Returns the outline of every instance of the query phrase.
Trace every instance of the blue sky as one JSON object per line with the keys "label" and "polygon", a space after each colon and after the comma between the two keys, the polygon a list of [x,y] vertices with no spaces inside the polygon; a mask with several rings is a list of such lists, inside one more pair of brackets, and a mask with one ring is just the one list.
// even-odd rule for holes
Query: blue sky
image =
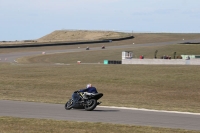
{"label": "blue sky", "polygon": [[37,39],[55,30],[69,29],[80,30],[111,30],[127,32],[148,32],[193,33],[200,33],[200,0],[0,0],[0,41],[9,41],[20,40]]}

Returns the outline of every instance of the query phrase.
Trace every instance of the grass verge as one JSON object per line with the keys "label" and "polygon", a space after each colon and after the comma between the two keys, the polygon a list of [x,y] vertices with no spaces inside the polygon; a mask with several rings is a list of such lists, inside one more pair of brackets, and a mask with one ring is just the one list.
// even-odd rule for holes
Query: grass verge
{"label": "grass verge", "polygon": [[42,133],[53,132],[62,133],[66,132],[83,133],[122,133],[139,133],[137,132],[144,133],[161,133],[159,132],[166,133],[200,133],[197,131],[192,131],[176,129],[161,128],[140,126],[132,126],[126,125],[99,123],[78,122],[58,121],[54,120],[34,119],[13,118],[9,117],[0,117],[0,132],[3,133],[38,133],[38,132]]}

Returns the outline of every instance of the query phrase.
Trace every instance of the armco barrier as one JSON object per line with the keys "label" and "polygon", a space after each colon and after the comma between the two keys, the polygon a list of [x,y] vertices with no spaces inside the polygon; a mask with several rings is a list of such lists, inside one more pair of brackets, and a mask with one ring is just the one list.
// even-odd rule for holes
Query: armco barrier
{"label": "armco barrier", "polygon": [[134,38],[134,36],[131,36],[122,38],[110,39],[102,40],[98,41],[100,40],[96,41],[92,41],[76,42],[59,42],[47,43],[43,43],[27,44],[23,44],[17,45],[19,44],[4,46],[6,45],[0,45],[0,48],[13,48],[28,47],[36,47],[51,46],[55,46],[66,45],[70,45],[85,44],[100,43],[108,43],[114,41],[118,41],[123,40],[130,39]]}
{"label": "armco barrier", "polygon": [[108,39],[114,41],[119,41],[123,40],[132,39],[135,37],[133,36],[127,36],[129,37],[118,38]]}
{"label": "armco barrier", "polygon": [[82,42],[62,42],[48,43],[44,43],[32,44],[28,44],[14,45],[4,46],[0,46],[0,48],[12,48],[27,47],[35,47],[50,46],[56,46],[65,45],[69,45],[84,44],[99,43],[107,43],[110,41],[108,40],[105,40],[101,41],[96,41]]}

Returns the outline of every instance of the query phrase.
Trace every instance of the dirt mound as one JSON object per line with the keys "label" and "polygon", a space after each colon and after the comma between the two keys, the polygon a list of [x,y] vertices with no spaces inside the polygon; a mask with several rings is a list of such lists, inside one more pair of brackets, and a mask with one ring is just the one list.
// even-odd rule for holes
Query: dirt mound
{"label": "dirt mound", "polygon": [[47,42],[52,41],[50,42],[61,41],[77,41],[94,40],[101,40],[106,39],[117,38],[126,37],[132,35],[129,33],[118,32],[110,31],[97,31],[81,30],[57,30],[41,38],[37,39],[38,42]]}

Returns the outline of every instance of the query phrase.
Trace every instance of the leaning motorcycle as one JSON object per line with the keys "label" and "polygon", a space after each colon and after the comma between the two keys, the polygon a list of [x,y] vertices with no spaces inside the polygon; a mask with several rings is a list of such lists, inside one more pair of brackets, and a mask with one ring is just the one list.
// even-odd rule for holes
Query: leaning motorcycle
{"label": "leaning motorcycle", "polygon": [[70,99],[69,100],[65,105],[65,109],[68,110],[73,109],[71,108],[76,109],[85,109],[87,111],[91,111],[95,109],[97,105],[101,104],[101,102],[96,101],[99,100],[103,95],[102,93],[98,93],[90,95],[88,96],[87,94],[87,99],[84,99],[83,96],[83,92],[76,91],[72,94],[72,98]]}

